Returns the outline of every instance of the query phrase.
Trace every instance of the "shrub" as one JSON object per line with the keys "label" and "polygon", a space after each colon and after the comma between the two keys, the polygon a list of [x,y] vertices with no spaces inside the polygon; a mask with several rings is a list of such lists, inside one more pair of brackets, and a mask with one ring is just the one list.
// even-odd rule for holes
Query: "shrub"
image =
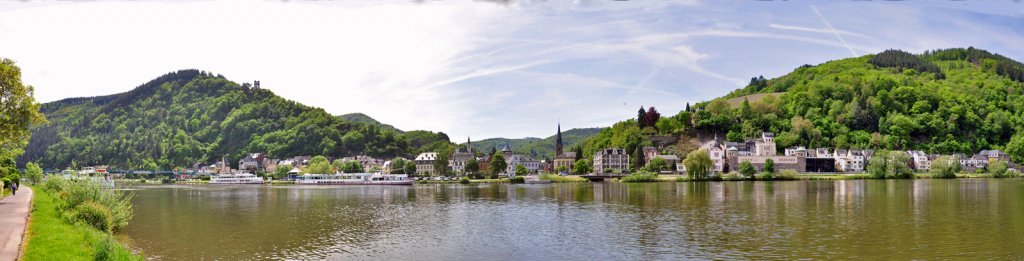
{"label": "shrub", "polygon": [[510,179],[511,184],[512,183],[525,183],[525,178],[521,176],[516,176]]}
{"label": "shrub", "polygon": [[658,174],[653,172],[645,171],[639,171],[626,176],[621,179],[622,182],[658,182]]}
{"label": "shrub", "polygon": [[721,180],[728,181],[734,181],[745,180],[746,178],[747,177],[737,172],[731,172],[729,173],[721,176]]}
{"label": "shrub", "polygon": [[762,180],[774,180],[775,178],[774,174],[771,172],[762,172],[757,175],[757,179]]}
{"label": "shrub", "polygon": [[50,178],[43,182],[43,189],[57,196],[57,205],[59,210],[68,218],[75,220],[79,220],[77,214],[79,206],[87,202],[93,202],[105,208],[109,211],[111,218],[111,226],[108,232],[114,232],[118,231],[126,226],[133,215],[131,203],[132,194],[128,194],[121,191],[117,191],[104,188],[97,182],[91,181],[76,181],[59,178]]}
{"label": "shrub", "polygon": [[111,237],[107,237],[100,241],[95,247],[94,258],[93,260],[138,260],[140,261],[145,259],[142,256],[133,254],[130,250],[121,245],[116,243]]}
{"label": "shrub", "polygon": [[997,161],[995,162],[994,162],[988,166],[988,170],[993,176],[994,177],[999,178],[1003,178],[1008,177],[1007,172],[1008,174],[1008,164],[1004,161]]}
{"label": "shrub", "polygon": [[113,222],[113,218],[109,209],[105,206],[93,201],[86,201],[76,207],[70,216],[74,220],[80,221],[100,230],[108,233],[112,232]]}
{"label": "shrub", "polygon": [[746,161],[741,162],[739,166],[739,172],[745,176],[753,176],[757,171],[755,167],[748,161],[744,160]]}
{"label": "shrub", "polygon": [[959,163],[956,159],[951,156],[942,156],[935,160],[932,164],[931,168],[932,178],[956,178],[956,173],[960,171],[961,167]]}
{"label": "shrub", "polygon": [[470,184],[470,179],[466,177],[462,177],[459,181],[460,184]]}
{"label": "shrub", "polygon": [[797,171],[788,169],[779,172],[779,174],[774,178],[777,180],[795,180],[799,179]]}

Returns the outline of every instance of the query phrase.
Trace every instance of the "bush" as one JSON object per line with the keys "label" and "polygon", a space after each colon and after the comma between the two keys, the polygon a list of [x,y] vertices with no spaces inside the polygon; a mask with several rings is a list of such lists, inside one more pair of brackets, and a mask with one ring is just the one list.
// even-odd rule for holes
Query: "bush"
{"label": "bush", "polygon": [[466,177],[462,177],[459,181],[460,184],[469,184],[471,183],[470,179]]}
{"label": "bush", "polygon": [[559,183],[572,182],[590,182],[587,179],[579,177],[564,177],[559,175],[551,174],[543,174],[539,176],[540,181],[541,180],[549,180],[553,182]]}
{"label": "bush", "polygon": [[128,194],[121,191],[117,191],[104,188],[97,182],[84,180],[71,180],[53,177],[48,179],[42,185],[43,189],[49,192],[53,195],[57,195],[57,205],[59,210],[68,218],[75,220],[84,221],[80,219],[77,213],[80,205],[91,202],[103,207],[110,213],[111,219],[110,229],[106,232],[116,232],[125,227],[133,215],[131,203],[132,194]]}
{"label": "bush", "polygon": [[760,180],[774,180],[775,178],[774,173],[770,172],[762,172],[757,175],[757,179]]}
{"label": "bush", "polygon": [[1000,178],[1005,178],[1010,176],[1008,174],[1007,176],[1008,170],[1008,164],[1004,161],[997,161],[995,162],[994,162],[988,166],[988,170],[993,177]]}
{"label": "bush", "polygon": [[757,171],[755,167],[748,161],[744,160],[746,161],[741,162],[739,166],[739,172],[745,176],[751,176],[755,175]]}
{"label": "bush", "polygon": [[510,179],[510,183],[525,183],[525,178],[521,176],[516,176]]}
{"label": "bush", "polygon": [[956,173],[961,170],[960,162],[956,159],[951,156],[942,156],[935,160],[932,164],[931,168],[932,178],[956,178]]}
{"label": "bush", "polygon": [[779,174],[774,178],[777,180],[795,180],[799,179],[797,171],[788,169],[779,172]]}
{"label": "bush", "polygon": [[645,171],[639,171],[626,176],[621,179],[622,182],[658,182],[658,174],[656,173]]}
{"label": "bush", "polygon": [[113,224],[113,218],[109,209],[105,206],[93,201],[86,201],[76,207],[70,216],[73,221],[75,220],[83,222],[95,228],[108,233],[112,232]]}
{"label": "bush", "polygon": [[747,177],[737,172],[731,172],[729,173],[721,176],[721,180],[728,181],[738,181],[747,179]]}
{"label": "bush", "polygon": [[95,246],[94,260],[144,260],[143,256],[136,255],[122,245],[118,244],[110,237],[106,237]]}

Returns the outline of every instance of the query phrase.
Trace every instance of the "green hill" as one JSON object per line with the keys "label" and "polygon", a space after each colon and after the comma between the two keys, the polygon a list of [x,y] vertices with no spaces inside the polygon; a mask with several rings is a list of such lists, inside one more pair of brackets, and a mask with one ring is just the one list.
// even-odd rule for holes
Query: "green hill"
{"label": "green hill", "polygon": [[[1010,153],[1017,162],[1024,161],[1024,78],[1024,64],[1000,55],[973,48],[955,48],[912,54],[897,50],[890,50],[877,54],[826,62],[818,65],[804,65],[790,73],[774,79],[753,78],[749,85],[720,98],[694,105],[692,110],[661,118],[655,126],[641,128],[636,119],[618,123],[587,142],[586,154],[605,146],[623,147],[631,151],[650,142],[644,135],[659,134],[675,135],[683,140],[701,137],[705,140],[714,135],[736,141],[755,137],[762,131],[775,132],[779,150],[791,146],[917,150],[933,153],[973,153],[985,149],[1001,149]],[[730,106],[729,99],[760,93],[780,93],[780,95],[764,95],[762,99],[744,101],[738,106]]]}
{"label": "green hill", "polygon": [[338,117],[348,121],[363,123],[370,125],[375,125],[380,128],[397,132],[398,133],[402,133],[402,131],[388,124],[384,124],[369,116],[365,114],[361,113],[348,113],[350,114],[339,115]]}
{"label": "green hill", "polygon": [[[472,142],[474,150],[487,153],[493,148],[500,151],[505,144],[509,144],[513,152],[532,156],[539,159],[549,159],[554,158],[556,136],[554,135],[543,139],[532,137],[518,139],[496,138],[486,139]],[[604,128],[578,128],[568,130],[562,132],[564,150],[568,151],[574,146],[599,133]]]}
{"label": "green hill", "polygon": [[40,108],[50,122],[32,129],[33,135],[25,152],[17,162],[38,162],[49,168],[63,168],[73,164],[80,165],[108,164],[118,168],[168,169],[178,167],[189,167],[198,162],[209,163],[226,154],[230,162],[236,162],[245,152],[264,152],[273,157],[287,157],[301,155],[319,155],[342,156],[363,154],[381,157],[411,156],[431,146],[450,145],[445,134],[422,131],[403,133],[384,125],[332,116],[322,109],[307,106],[279,97],[271,91],[229,81],[222,76],[196,70],[182,70],[161,76],[128,92],[98,97],[74,98],[43,104]]}

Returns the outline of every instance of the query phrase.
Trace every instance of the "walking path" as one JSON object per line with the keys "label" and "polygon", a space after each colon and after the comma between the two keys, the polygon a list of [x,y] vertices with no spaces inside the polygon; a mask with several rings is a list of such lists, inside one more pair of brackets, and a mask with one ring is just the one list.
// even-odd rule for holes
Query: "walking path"
{"label": "walking path", "polygon": [[15,195],[4,198],[0,201],[0,261],[14,260],[18,259],[21,250],[29,214],[33,192],[28,186],[20,188]]}

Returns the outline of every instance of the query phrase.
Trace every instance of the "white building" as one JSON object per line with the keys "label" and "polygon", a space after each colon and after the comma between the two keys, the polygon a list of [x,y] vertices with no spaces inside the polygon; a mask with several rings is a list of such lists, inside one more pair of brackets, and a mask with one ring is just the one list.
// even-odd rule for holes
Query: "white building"
{"label": "white building", "polygon": [[914,169],[914,170],[919,171],[929,171],[931,166],[931,160],[929,159],[927,154],[922,151],[908,151],[909,155],[910,154]]}
{"label": "white building", "polygon": [[433,175],[437,173],[434,169],[433,163],[437,158],[438,154],[435,152],[426,152],[418,154],[414,161],[416,164],[416,175]]}
{"label": "white building", "polygon": [[629,160],[629,156],[624,149],[614,148],[607,148],[598,151],[594,156],[593,160],[594,168],[594,172],[599,174],[606,173],[612,173],[617,172],[624,173],[628,171]]}

